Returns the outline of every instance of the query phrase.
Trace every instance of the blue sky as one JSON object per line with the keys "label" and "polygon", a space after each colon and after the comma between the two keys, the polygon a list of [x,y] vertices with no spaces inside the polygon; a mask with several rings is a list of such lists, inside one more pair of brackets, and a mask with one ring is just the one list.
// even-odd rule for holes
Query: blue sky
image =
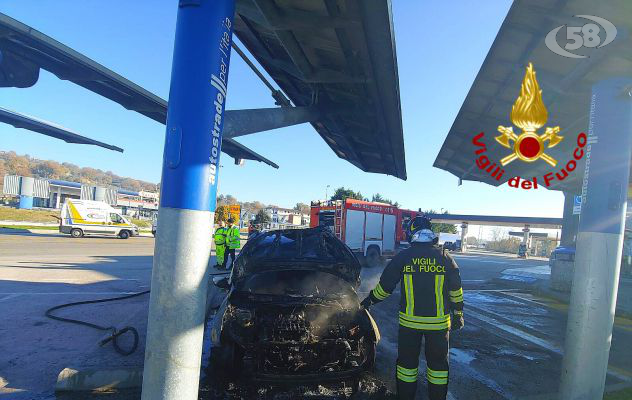
{"label": "blue sky", "polygon": [[[324,198],[327,185],[351,187],[369,197],[378,192],[410,209],[446,209],[454,213],[491,214],[561,217],[563,195],[541,189],[529,192],[504,186],[499,188],[472,182],[457,186],[457,177],[431,166],[511,4],[510,0],[474,2],[411,1],[393,1],[408,178],[407,182],[388,176],[365,173],[337,157],[309,125],[296,126],[240,138],[240,142],[279,164],[279,170],[249,160],[243,167],[233,165],[232,159],[224,155],[219,176],[219,191],[245,201],[257,200],[282,206]],[[6,125],[0,125],[0,150],[11,150],[43,159],[50,159],[108,170],[120,175],[156,182],[160,179],[164,133],[164,126],[43,71],[37,84],[30,89],[0,89],[0,106],[49,120],[93,138],[124,147],[125,153],[121,154],[90,146],[73,145]],[[2,0],[0,11],[41,31],[166,99],[168,94],[176,13],[176,0],[107,1],[47,0]],[[239,57],[233,55],[229,80],[228,109],[271,107],[274,103],[267,90]]]}

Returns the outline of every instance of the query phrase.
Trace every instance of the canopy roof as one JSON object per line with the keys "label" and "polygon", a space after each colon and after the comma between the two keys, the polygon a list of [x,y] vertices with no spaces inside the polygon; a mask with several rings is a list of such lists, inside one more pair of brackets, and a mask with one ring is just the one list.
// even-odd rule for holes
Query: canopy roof
{"label": "canopy roof", "polygon": [[61,126],[57,125],[53,123],[13,111],[2,108],[0,108],[0,121],[11,125],[17,128],[21,128],[30,130],[52,137],[63,140],[68,143],[85,144],[94,145],[123,153],[123,149],[119,147],[88,138]]}
{"label": "canopy roof", "polygon": [[296,106],[316,105],[323,117],[312,125],[338,157],[346,160],[366,172],[384,173],[406,180],[406,174],[396,53],[390,0],[237,0],[234,33]]}
{"label": "canopy roof", "polygon": [[[452,126],[434,163],[435,167],[443,169],[462,179],[482,182],[497,186],[518,175],[524,178],[540,177],[549,172],[558,172],[572,157],[578,133],[587,132],[592,84],[604,79],[632,75],[632,43],[628,33],[632,24],[632,6],[624,0],[515,0],[507,15]],[[543,101],[548,110],[548,120],[538,133],[542,134],[547,126],[560,126],[564,140],[545,152],[559,161],[555,168],[541,160],[530,163],[517,160],[505,166],[505,175],[498,181],[475,165],[476,156],[472,138],[481,132],[485,133],[483,140],[487,147],[487,157],[496,162],[512,152],[495,141],[494,137],[500,135],[497,130],[499,125],[507,127],[513,125],[509,115],[519,93],[528,62],[533,63],[542,93]],[[588,56],[584,58],[569,58],[556,54],[547,47],[545,42],[547,34],[554,29],[565,24],[572,27],[595,22],[576,16],[587,14],[604,18],[613,23],[618,31],[613,42],[601,48],[582,47],[572,53]],[[563,181],[554,181],[549,189],[577,191],[583,176],[583,159],[578,168]],[[566,42],[566,29],[562,28],[557,34],[557,40],[563,47]],[[601,42],[605,40],[604,26],[601,26]],[[522,130],[513,127],[518,134]]]}
{"label": "canopy roof", "polygon": [[[403,138],[396,57],[390,0],[369,1],[353,0],[237,0],[234,32],[289,98],[295,106],[313,106],[321,117],[311,124],[337,156],[368,172],[383,173],[406,179]],[[40,68],[50,71],[61,79],[71,81],[161,123],[166,123],[166,101],[83,55],[26,25],[0,13],[0,50],[4,56],[0,67],[0,87],[30,87],[37,81]],[[222,151],[237,159],[252,159],[276,165],[227,136],[223,141]]]}
{"label": "canopy roof", "polygon": [[[0,13],[0,51],[2,61],[0,65],[0,87],[30,87],[38,81],[40,68],[46,70],[63,80],[67,80],[120,104],[127,109],[138,112],[162,124],[166,124],[167,101],[124,78],[111,70],[42,33],[20,22]],[[277,168],[276,164],[230,138],[224,138],[221,151],[236,159],[246,159],[260,161]]]}

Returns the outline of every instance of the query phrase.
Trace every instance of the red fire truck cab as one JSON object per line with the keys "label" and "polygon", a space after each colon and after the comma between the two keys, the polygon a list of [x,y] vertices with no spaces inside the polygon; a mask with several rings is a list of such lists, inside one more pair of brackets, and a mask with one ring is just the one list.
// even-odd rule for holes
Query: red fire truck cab
{"label": "red fire truck cab", "polygon": [[369,266],[378,265],[383,257],[393,256],[399,250],[408,246],[406,234],[406,228],[410,220],[419,214],[418,212],[398,208],[389,204],[377,203],[351,199],[346,200],[324,201],[311,202],[310,227],[327,226],[362,260]]}

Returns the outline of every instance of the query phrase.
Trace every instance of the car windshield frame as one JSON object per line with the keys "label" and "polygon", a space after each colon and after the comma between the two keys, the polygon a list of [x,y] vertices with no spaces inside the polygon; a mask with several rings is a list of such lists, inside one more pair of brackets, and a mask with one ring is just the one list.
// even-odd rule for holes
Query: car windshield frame
{"label": "car windshield frame", "polygon": [[237,281],[259,272],[270,270],[307,269],[319,270],[335,274],[346,280],[354,283],[359,282],[359,278],[361,266],[350,250],[327,228],[317,227],[318,228],[277,230],[260,233],[250,239],[244,247],[235,262],[232,280]]}

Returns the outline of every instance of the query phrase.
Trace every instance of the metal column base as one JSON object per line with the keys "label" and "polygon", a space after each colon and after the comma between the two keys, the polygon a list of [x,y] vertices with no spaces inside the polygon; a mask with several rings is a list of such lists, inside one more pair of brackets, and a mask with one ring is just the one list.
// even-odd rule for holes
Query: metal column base
{"label": "metal column base", "polygon": [[197,399],[201,360],[208,278],[207,268],[210,256],[213,212],[199,211],[161,207],[159,211],[158,230],[155,246],[152,276],[142,394],[142,400],[177,399]]}
{"label": "metal column base", "polygon": [[569,310],[564,361],[562,370],[561,399],[568,400],[584,400],[601,399],[603,395],[612,336],[612,328],[614,321],[620,266],[620,257],[623,241],[623,235],[606,233],[588,232],[579,232],[577,240],[575,271],[570,301],[573,306]]}

